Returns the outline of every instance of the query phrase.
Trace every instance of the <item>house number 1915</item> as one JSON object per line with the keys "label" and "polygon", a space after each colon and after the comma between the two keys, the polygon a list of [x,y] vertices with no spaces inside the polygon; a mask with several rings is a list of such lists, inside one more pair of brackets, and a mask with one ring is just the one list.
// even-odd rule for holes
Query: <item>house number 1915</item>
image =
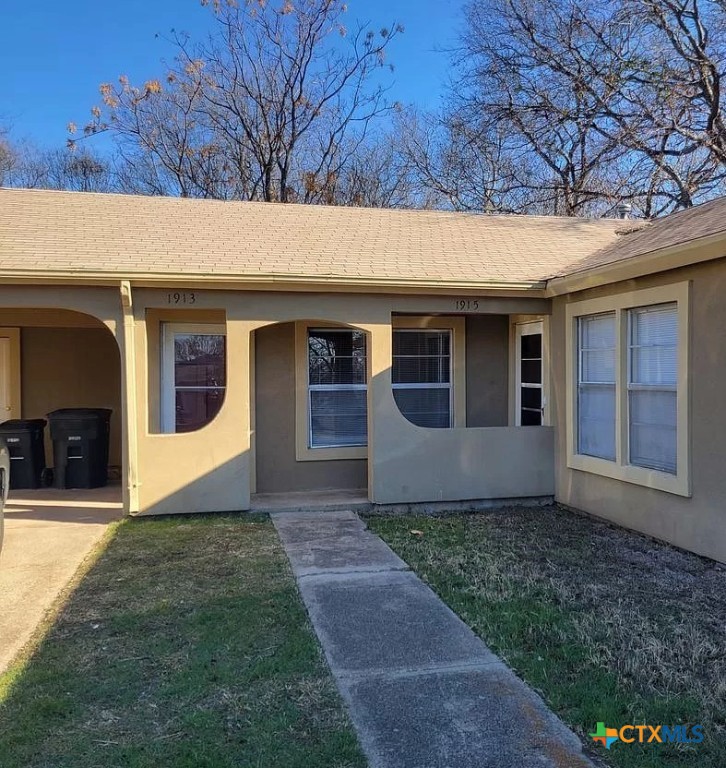
{"label": "house number 1915", "polygon": [[479,300],[464,299],[460,299],[455,302],[457,310],[462,311],[471,311],[479,309]]}
{"label": "house number 1915", "polygon": [[174,292],[167,294],[167,300],[168,304],[195,304],[196,300],[195,292]]}

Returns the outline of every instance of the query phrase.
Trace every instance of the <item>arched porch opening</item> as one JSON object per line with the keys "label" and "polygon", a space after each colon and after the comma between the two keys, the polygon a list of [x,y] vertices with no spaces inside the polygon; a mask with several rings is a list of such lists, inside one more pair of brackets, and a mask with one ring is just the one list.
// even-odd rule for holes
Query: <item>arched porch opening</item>
{"label": "arched porch opening", "polygon": [[91,314],[60,307],[0,307],[0,422],[16,419],[48,419],[48,414],[58,409],[73,408],[100,408],[111,410],[108,463],[108,485],[86,489],[66,487],[79,484],[72,473],[67,479],[57,469],[48,423],[43,432],[45,470],[39,480],[39,488],[15,487],[11,478],[10,504],[14,499],[47,500],[61,503],[65,499],[92,503],[96,500],[121,503],[124,474],[122,403],[122,369],[119,345],[108,325]]}
{"label": "arched porch opening", "polygon": [[266,325],[253,332],[253,361],[252,414],[254,455],[254,505],[277,497],[312,494],[367,502],[367,385],[368,379],[367,334],[356,326],[317,319],[303,319]]}

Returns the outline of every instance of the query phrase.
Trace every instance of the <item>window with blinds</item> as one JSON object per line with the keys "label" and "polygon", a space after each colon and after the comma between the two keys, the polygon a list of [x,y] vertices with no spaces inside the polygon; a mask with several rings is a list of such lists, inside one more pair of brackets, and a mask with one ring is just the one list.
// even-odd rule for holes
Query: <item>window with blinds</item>
{"label": "window with blinds", "polygon": [[629,462],[633,465],[675,474],[677,470],[677,432],[678,322],[677,305],[673,303],[628,310],[628,412]]}
{"label": "window with blinds", "polygon": [[616,316],[614,312],[579,317],[578,322],[578,362],[577,425],[578,453],[614,461],[616,456]]}
{"label": "window with blinds", "polygon": [[308,329],[308,368],[309,448],[316,448],[365,446],[367,442],[367,380],[366,339],[363,331],[332,328],[312,329]]}
{"label": "window with blinds", "polygon": [[407,419],[418,426],[434,428],[448,428],[452,426],[452,381],[451,330],[398,329],[393,331],[393,358],[392,377],[394,398],[400,410]]}
{"label": "window with blinds", "polygon": [[568,375],[572,375],[574,385],[565,392],[568,405],[567,465],[571,468],[687,497],[692,494],[688,440],[689,374],[688,370],[690,282],[682,282],[574,302],[564,310],[573,331],[566,350]]}

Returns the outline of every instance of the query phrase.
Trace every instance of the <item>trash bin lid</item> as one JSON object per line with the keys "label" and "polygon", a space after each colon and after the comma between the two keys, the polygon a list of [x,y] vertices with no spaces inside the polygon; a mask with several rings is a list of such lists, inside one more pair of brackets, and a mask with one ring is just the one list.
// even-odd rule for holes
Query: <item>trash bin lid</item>
{"label": "trash bin lid", "polygon": [[112,413],[112,409],[98,408],[64,408],[52,411],[47,415],[50,421],[65,419],[80,419],[84,420],[89,419],[109,419]]}
{"label": "trash bin lid", "polygon": [[0,432],[20,431],[38,429],[43,429],[47,422],[43,419],[12,419],[0,423]]}

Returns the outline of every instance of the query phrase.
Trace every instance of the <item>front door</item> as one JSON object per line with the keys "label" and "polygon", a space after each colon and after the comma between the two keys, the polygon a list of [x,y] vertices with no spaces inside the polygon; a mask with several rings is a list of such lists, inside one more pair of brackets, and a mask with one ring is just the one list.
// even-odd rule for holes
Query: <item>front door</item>
{"label": "front door", "polygon": [[19,351],[18,347],[19,337],[17,329],[0,329],[0,422],[15,418],[20,418],[19,407],[19,392],[16,391],[19,377],[18,365]]}
{"label": "front door", "polygon": [[543,325],[542,321],[517,324],[516,329],[516,426],[542,426],[545,402],[543,383],[544,378],[543,353]]}

